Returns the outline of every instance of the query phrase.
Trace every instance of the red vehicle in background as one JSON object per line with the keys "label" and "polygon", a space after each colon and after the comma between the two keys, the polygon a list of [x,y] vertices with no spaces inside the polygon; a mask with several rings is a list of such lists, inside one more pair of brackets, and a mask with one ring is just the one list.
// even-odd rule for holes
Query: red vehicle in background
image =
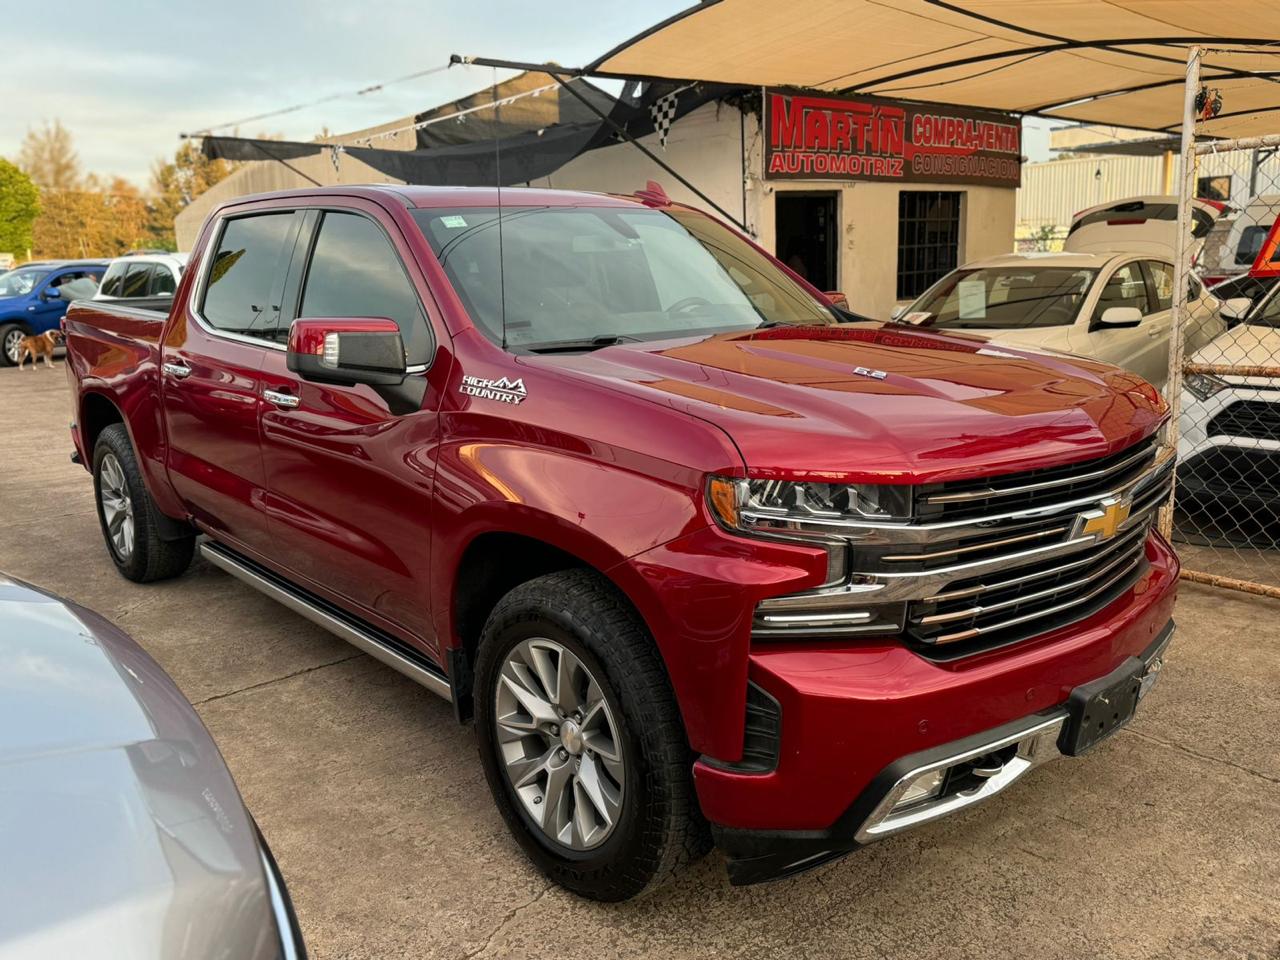
{"label": "red vehicle in background", "polygon": [[181,574],[197,549],[214,563],[451,700],[460,720],[473,719],[496,804],[528,855],[555,880],[588,898],[633,897],[717,842],[739,884],[791,873],[997,794],[1044,760],[1081,753],[1125,723],[1156,676],[1171,630],[1178,561],[1152,525],[1174,465],[1159,439],[1167,409],[1150,385],[1114,367],[849,317],[741,235],[709,217],[649,192],[638,199],[553,191],[382,186],[303,191],[237,200],[211,214],[171,305],[79,303],[66,316],[76,455],[92,473],[108,552],[123,575],[140,582]]}

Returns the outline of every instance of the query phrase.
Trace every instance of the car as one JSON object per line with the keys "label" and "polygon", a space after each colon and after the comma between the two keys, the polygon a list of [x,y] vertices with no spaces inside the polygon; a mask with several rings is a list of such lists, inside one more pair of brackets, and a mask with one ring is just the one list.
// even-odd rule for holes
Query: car
{"label": "car", "polygon": [[[1272,544],[1280,531],[1280,439],[1280,377],[1250,375],[1242,368],[1241,372],[1193,373],[1185,377],[1179,421],[1177,498],[1184,509],[1194,511],[1199,519],[1213,518],[1212,527],[1254,536],[1260,534]],[[1273,283],[1265,297],[1256,304],[1242,297],[1224,302],[1222,312],[1232,320],[1232,328],[1189,358],[1191,364],[1280,369],[1280,287]]]}
{"label": "car", "polygon": [[[1237,215],[1219,221],[1207,237],[1196,263],[1196,270],[1208,286],[1215,287],[1222,282],[1247,274],[1262,250],[1266,237],[1280,214],[1280,194],[1254,196]],[[1228,298],[1215,290],[1220,299]]]}
{"label": "car", "polygon": [[[970,263],[946,275],[911,304],[895,313],[906,323],[938,330],[960,330],[1005,345],[1061,352],[1102,360],[1130,369],[1161,389],[1167,379],[1174,269],[1170,259],[1133,253],[1032,253],[1004,255]],[[1200,349],[1226,328],[1216,300],[1194,276],[1188,280],[1191,300],[1185,335],[1189,350]]]}
{"label": "car", "polygon": [[[1176,196],[1142,196],[1101,203],[1074,214],[1063,248],[1065,252],[1097,253],[1123,251],[1172,259],[1175,244],[1179,200]],[[1192,203],[1192,243],[1190,253],[1195,257],[1216,223],[1230,208],[1223,202],[1197,197]]]}
{"label": "car", "polygon": [[95,260],[44,262],[26,265],[0,275],[0,365],[17,365],[20,354],[20,343],[24,337],[57,330],[71,300],[65,294],[74,291],[74,296],[91,296],[106,268],[106,261]]}
{"label": "car", "polygon": [[0,848],[4,851],[0,882],[0,956],[8,960],[43,960],[50,957],[151,958],[294,960],[306,955],[285,883],[212,738],[172,680],[136,642],[97,613],[11,577],[0,575]]}
{"label": "car", "polygon": [[99,301],[75,303],[66,320],[75,458],[91,472],[107,556],[124,577],[143,582],[181,575],[195,553],[449,700],[475,735],[492,798],[524,852],[552,880],[582,896],[611,902],[638,896],[717,844],[737,885],[789,875],[997,795],[1045,760],[1081,754],[1125,724],[1157,676],[1170,638],[1179,562],[1152,522],[1169,497],[1174,458],[1161,439],[1169,410],[1151,384],[1112,365],[991,345],[959,332],[855,321],[733,227],[651,188],[631,197],[542,189],[348,185],[235,199],[210,213],[173,300],[162,310]]}
{"label": "car", "polygon": [[128,255],[111,261],[93,298],[99,300],[151,298],[158,297],[172,297],[187,263],[188,255],[184,253],[142,253]]}

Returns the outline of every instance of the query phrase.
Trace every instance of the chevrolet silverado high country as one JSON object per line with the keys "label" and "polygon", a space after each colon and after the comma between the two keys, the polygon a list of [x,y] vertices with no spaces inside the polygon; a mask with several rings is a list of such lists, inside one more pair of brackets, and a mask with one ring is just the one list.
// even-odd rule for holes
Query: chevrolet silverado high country
{"label": "chevrolet silverado high country", "polygon": [[1178,560],[1152,526],[1174,464],[1160,440],[1167,408],[1142,378],[1102,363],[998,348],[960,333],[855,321],[742,235],[652,188],[630,198],[555,191],[391,186],[320,189],[238,199],[212,213],[171,302],[76,303],[65,322],[74,396],[74,456],[92,472],[105,545],[122,575],[140,582],[181,574],[195,552],[450,700],[460,720],[475,719],[483,766],[497,804],[525,852],[552,878],[581,895],[611,901],[637,895],[716,842],[737,884],[789,874],[996,795],[1043,761],[1080,754],[1125,723],[1158,674],[1171,633]]}

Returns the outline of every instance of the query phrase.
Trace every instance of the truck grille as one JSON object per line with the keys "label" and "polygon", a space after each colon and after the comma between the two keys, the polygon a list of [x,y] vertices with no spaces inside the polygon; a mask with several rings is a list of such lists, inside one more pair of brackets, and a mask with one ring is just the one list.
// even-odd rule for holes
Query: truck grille
{"label": "truck grille", "polygon": [[[1158,452],[1153,444],[1142,444],[1143,457],[1134,448],[1101,460],[1108,475],[1123,478],[1095,491],[1101,496],[1142,475],[1131,473],[1135,462],[1152,475],[1135,489],[1124,528],[1111,538],[1047,558],[1030,549],[1042,544],[1061,544],[1071,538],[1078,512],[1073,511],[1003,529],[1001,539],[989,540],[957,560],[977,556],[995,561],[1002,555],[1010,559],[992,572],[957,579],[907,607],[906,637],[920,652],[935,659],[948,659],[1021,641],[1091,616],[1131,589],[1146,568],[1145,545],[1158,508],[1167,500],[1173,471],[1172,458],[1152,470]],[[1100,460],[1075,466],[1079,474],[1098,474]],[[1078,490],[1064,471],[1055,471],[1063,489]],[[929,552],[950,544],[929,544]]]}
{"label": "truck grille", "polygon": [[1009,474],[993,478],[950,482],[921,489],[917,499],[920,519],[927,522],[980,518],[995,514],[1027,509],[1105,493],[1132,481],[1151,468],[1158,454],[1157,438],[1153,435],[1136,444],[1108,456],[1065,466]]}
{"label": "truck grille", "polygon": [[1229,405],[1209,421],[1208,436],[1223,435],[1233,437],[1280,441],[1280,404],[1257,400],[1240,400]]}

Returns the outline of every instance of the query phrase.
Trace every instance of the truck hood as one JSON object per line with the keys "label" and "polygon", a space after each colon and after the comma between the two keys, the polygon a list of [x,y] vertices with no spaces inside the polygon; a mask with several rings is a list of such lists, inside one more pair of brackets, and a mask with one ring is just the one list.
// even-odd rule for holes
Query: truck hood
{"label": "truck hood", "polygon": [[1192,356],[1192,362],[1207,364],[1252,365],[1275,365],[1280,354],[1280,330],[1274,327],[1248,324],[1242,324],[1222,334]]}
{"label": "truck hood", "polygon": [[1139,377],[1102,363],[1021,350],[962,335],[932,333],[897,324],[846,324],[836,327],[782,327],[759,331],[606,347],[592,353],[540,358],[530,362],[552,365],[569,374],[604,382],[717,424],[733,438],[752,476],[851,482],[924,483],[981,476],[1073,462],[1114,452],[1153,431],[1165,412],[1156,392]]}

